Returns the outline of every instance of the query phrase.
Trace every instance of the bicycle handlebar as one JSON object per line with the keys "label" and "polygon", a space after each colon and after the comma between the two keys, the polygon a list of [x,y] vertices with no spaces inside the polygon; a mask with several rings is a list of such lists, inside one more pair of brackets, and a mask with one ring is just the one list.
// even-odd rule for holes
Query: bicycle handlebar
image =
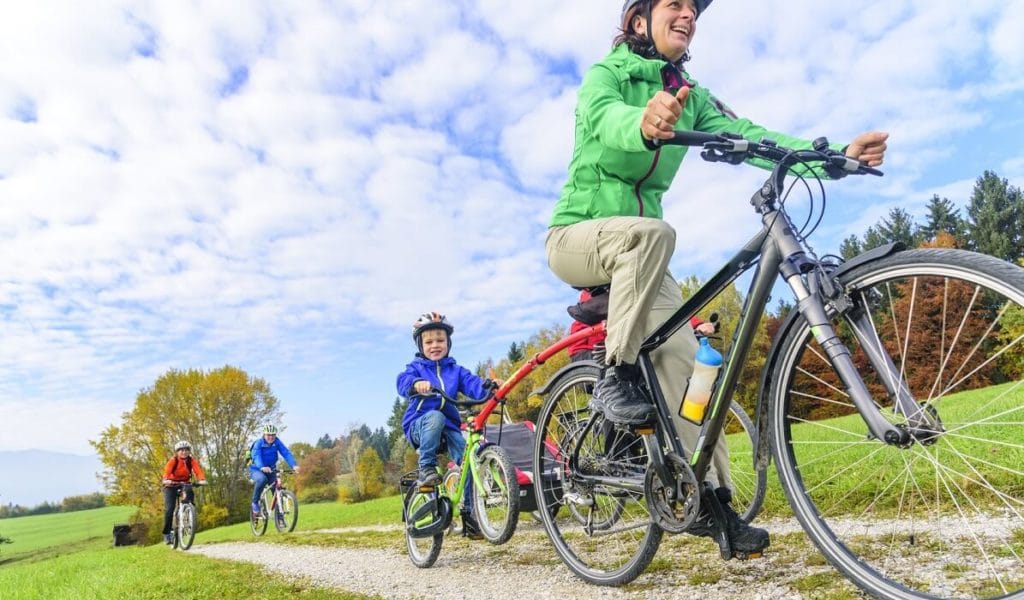
{"label": "bicycle handlebar", "polygon": [[777,164],[789,166],[803,161],[820,162],[825,163],[826,172],[833,178],[839,178],[848,174],[867,174],[882,176],[882,172],[844,154],[829,148],[827,139],[822,137],[813,141],[813,149],[796,150],[780,146],[773,141],[765,139],[759,142],[753,142],[735,134],[723,133],[718,134],[687,130],[677,130],[670,139],[653,139],[652,144],[656,147],[668,145],[703,146],[702,158],[710,162],[730,162],[735,164],[747,158],[761,158]]}
{"label": "bicycle handlebar", "polygon": [[468,401],[458,400],[446,394],[443,390],[433,387],[426,394],[415,393],[410,395],[410,400],[414,398],[424,398],[432,396],[439,396],[446,401],[453,403],[459,408],[468,409],[485,403],[494,396],[494,392],[497,386],[493,381],[484,386],[490,392],[488,396],[481,400],[474,400]]}

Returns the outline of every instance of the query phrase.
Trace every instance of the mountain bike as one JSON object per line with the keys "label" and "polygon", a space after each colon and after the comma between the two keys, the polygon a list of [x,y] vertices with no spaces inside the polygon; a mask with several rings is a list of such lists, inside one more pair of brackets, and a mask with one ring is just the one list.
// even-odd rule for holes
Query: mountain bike
{"label": "mountain bike", "polygon": [[286,488],[280,477],[281,473],[292,474],[293,470],[272,470],[271,473],[275,474],[274,482],[266,486],[261,493],[259,503],[260,513],[250,513],[250,523],[253,534],[258,537],[264,534],[272,517],[277,531],[282,533],[293,531],[297,523],[299,507],[298,501],[294,493]]}
{"label": "mountain bike", "polygon": [[[810,193],[809,179],[881,173],[830,149],[824,137],[807,150],[786,149],[767,139],[756,143],[728,135],[678,131],[671,143],[702,147],[701,158],[714,162],[754,161],[772,166],[771,174],[750,200],[763,228],[640,346],[641,392],[656,406],[655,422],[637,426],[606,425],[603,413],[590,405],[590,393],[601,372],[592,365],[568,365],[544,386],[548,394],[538,418],[533,471],[544,474],[536,490],[538,502],[570,507],[571,511],[538,511],[559,556],[577,577],[600,585],[621,585],[634,579],[650,564],[665,533],[685,533],[703,511],[709,511],[717,525],[725,522],[723,508],[706,478],[739,376],[778,274],[795,302],[774,340],[761,377],[756,409],[758,433],[752,459],[756,470],[764,469],[773,457],[788,502],[806,533],[833,566],[870,595],[887,598],[1024,597],[1024,308],[1024,269],[995,258],[955,249],[933,248],[907,250],[893,243],[847,260],[816,254],[807,239],[817,225],[813,193],[807,220],[798,227],[786,212],[786,176],[792,172]],[[672,425],[669,401],[662,394],[650,355],[721,291],[750,269],[754,270],[748,294],[708,405],[695,449],[684,448]],[[715,537],[722,559],[737,558],[721,525]],[[540,363],[565,346],[563,339],[532,360]],[[603,322],[572,335],[581,339],[605,329]],[[824,212],[824,185],[818,188]]]}
{"label": "mountain bike", "polygon": [[[467,423],[468,438],[462,465],[456,478],[450,470],[440,486],[422,485],[416,478],[416,472],[410,473],[402,478],[401,486],[404,491],[403,512],[409,556],[414,565],[425,569],[433,565],[439,555],[445,532],[452,531],[453,507],[461,506],[463,494],[472,493],[472,512],[485,539],[493,544],[503,544],[511,538],[517,526],[519,514],[519,487],[514,466],[504,449],[485,440],[483,434],[487,419],[503,400],[495,394],[482,403],[475,401],[467,402],[456,400],[435,387],[426,396],[440,396],[443,400],[464,408],[481,405],[479,413]],[[471,474],[472,490],[468,488]]]}
{"label": "mountain bike", "polygon": [[179,487],[176,496],[176,503],[173,515],[171,534],[173,548],[185,551],[189,549],[193,543],[197,527],[196,510],[194,504],[187,500],[192,493],[193,485],[198,486],[203,484],[198,483],[194,484],[174,484],[166,487]]}

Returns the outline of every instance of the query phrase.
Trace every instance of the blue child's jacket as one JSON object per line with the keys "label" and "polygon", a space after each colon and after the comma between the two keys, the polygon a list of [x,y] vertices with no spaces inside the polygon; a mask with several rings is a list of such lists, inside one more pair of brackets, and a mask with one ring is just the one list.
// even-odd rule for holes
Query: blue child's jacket
{"label": "blue child's jacket", "polygon": [[[402,397],[409,398],[415,393],[413,386],[418,380],[426,380],[434,387],[442,390],[450,397],[454,398],[460,393],[477,400],[483,400],[488,397],[489,391],[485,386],[485,381],[467,369],[458,365],[452,357],[445,357],[438,361],[428,359],[418,354],[413,362],[407,365],[405,370],[397,376],[397,391]],[[461,419],[456,406],[437,395],[425,397],[418,396],[411,398],[402,421],[403,430],[407,439],[412,442],[410,434],[412,423],[422,415],[433,410],[439,410],[446,416],[446,429],[460,430]]]}

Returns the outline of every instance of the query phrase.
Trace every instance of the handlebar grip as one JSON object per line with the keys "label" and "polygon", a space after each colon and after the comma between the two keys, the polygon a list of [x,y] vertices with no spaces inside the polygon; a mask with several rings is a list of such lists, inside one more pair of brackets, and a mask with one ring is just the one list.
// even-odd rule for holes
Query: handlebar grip
{"label": "handlebar grip", "polygon": [[709,142],[714,142],[721,141],[722,137],[718,134],[714,134],[690,130],[675,130],[671,139],[662,139],[658,138],[651,140],[653,145],[657,147],[665,145],[701,146]]}

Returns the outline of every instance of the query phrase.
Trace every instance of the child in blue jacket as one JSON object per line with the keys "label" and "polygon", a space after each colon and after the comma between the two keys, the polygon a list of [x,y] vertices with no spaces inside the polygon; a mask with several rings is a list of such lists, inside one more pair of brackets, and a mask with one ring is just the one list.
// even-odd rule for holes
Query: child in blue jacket
{"label": "child in blue jacket", "polygon": [[[436,394],[430,395],[431,388],[439,389],[454,399],[459,393],[482,402],[488,397],[493,384],[459,365],[448,355],[453,327],[443,315],[435,312],[425,313],[414,323],[412,335],[418,350],[416,357],[397,378],[397,392],[410,401],[403,418],[402,425],[406,438],[419,452],[418,466],[420,484],[425,485],[438,485],[441,481],[437,468],[437,456],[442,437],[447,443],[449,458],[460,465],[467,444],[461,430],[461,417],[456,406]],[[467,486],[462,513],[465,534],[479,540],[479,529],[471,514],[471,487]]]}

